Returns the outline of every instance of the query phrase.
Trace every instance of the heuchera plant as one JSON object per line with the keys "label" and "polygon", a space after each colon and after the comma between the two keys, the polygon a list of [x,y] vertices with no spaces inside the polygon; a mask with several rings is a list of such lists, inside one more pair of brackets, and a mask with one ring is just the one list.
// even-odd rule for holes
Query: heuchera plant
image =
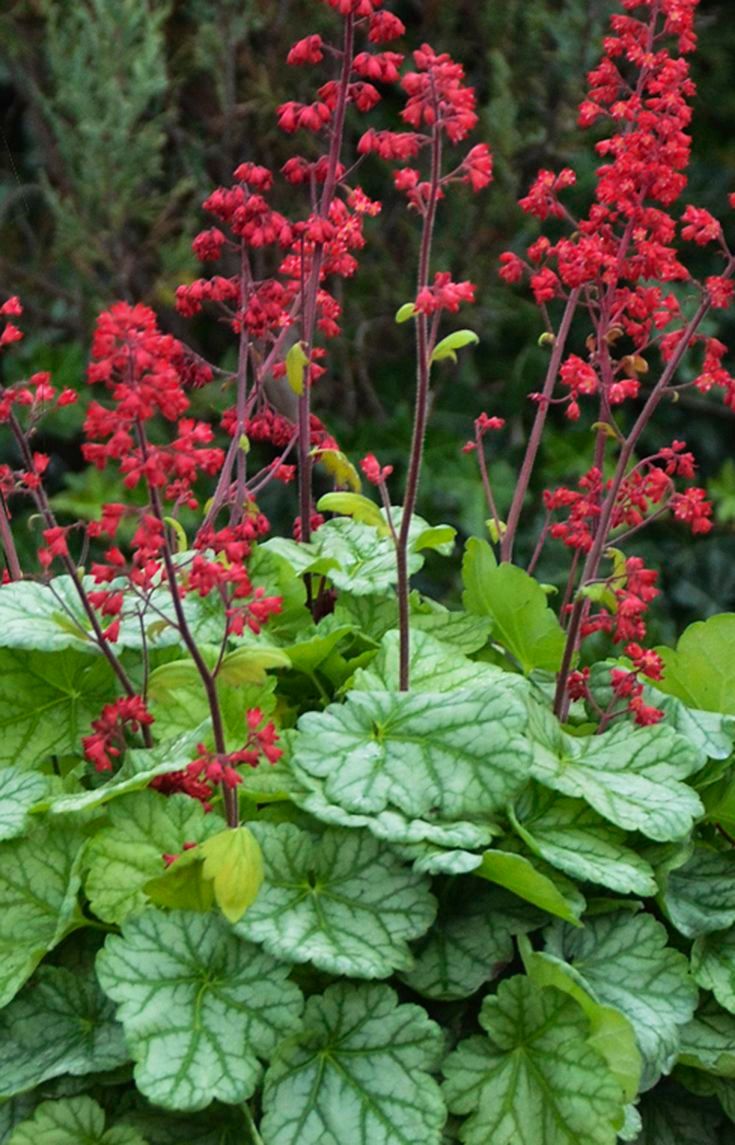
{"label": "heuchera plant", "polygon": [[[49,460],[35,445],[40,417],[76,398],[39,372],[0,391],[0,417],[17,460],[1,467],[0,740],[0,1138],[11,1145],[208,1145],[251,1141],[257,1145],[615,1145],[732,1145],[735,1092],[735,788],[732,775],[735,615],[715,616],[686,630],[676,648],[648,646],[645,621],[658,579],[634,551],[637,533],[667,512],[697,534],[711,529],[711,510],[684,441],[660,441],[654,415],[683,389],[720,390],[735,409],[735,384],[706,317],[732,303],[735,261],[718,220],[697,206],[680,207],[689,156],[695,0],[622,0],[579,114],[600,159],[592,205],[580,209],[573,170],[541,171],[520,207],[542,225],[528,250],[503,254],[500,273],[509,284],[528,284],[540,311],[548,359],[511,505],[498,503],[491,476],[503,411],[479,412],[465,450],[476,457],[488,508],[488,536],[465,543],[463,610],[452,611],[410,589],[429,549],[452,558],[455,531],[416,516],[434,366],[478,340],[472,330],[444,328],[475,289],[433,262],[432,243],[444,196],[484,191],[493,178],[489,146],[473,141],[476,99],[459,63],[423,44],[408,63],[394,47],[406,29],[378,0],[326,0],[335,17],[333,42],[313,33],[292,46],[287,62],[320,75],[315,100],[282,104],[279,125],[305,141],[280,174],[246,162],[203,205],[217,223],[195,238],[194,254],[217,271],[178,288],[177,307],[185,318],[206,312],[233,332],[237,370],[224,372],[160,329],[150,308],[118,302],[100,316],[92,339],[83,453],[89,465],[118,471],[121,496],[90,523],[59,523],[43,484]],[[372,452],[355,467],[311,409],[312,388],[328,365],[327,344],[341,332],[335,278],[350,278],[379,206],[357,184],[359,166],[385,164],[419,227],[417,293],[396,312],[416,338],[416,400],[405,484]],[[590,468],[575,485],[546,490],[536,548],[519,565],[516,540],[551,406],[591,424]],[[258,499],[269,482],[299,483],[294,537],[272,537]],[[37,568],[22,568],[12,535],[14,505],[29,498],[40,537]],[[567,547],[570,572],[557,600],[532,576],[547,544]],[[394,84],[405,96],[399,131],[357,126]],[[0,307],[4,351],[23,338],[22,305],[13,295]],[[690,244],[711,248],[712,275],[699,283],[685,266]],[[232,396],[222,419],[194,416],[222,389]],[[314,466],[330,477],[335,489],[314,502]]]}

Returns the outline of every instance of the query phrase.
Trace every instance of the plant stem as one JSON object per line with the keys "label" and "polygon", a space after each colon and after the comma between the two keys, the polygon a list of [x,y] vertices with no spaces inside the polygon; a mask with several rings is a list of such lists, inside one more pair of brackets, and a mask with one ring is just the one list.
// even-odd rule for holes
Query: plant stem
{"label": "plant stem", "polygon": [[5,555],[8,573],[13,581],[20,581],[23,576],[17,553],[4,499],[0,496],[0,539]]}
{"label": "plant stem", "polygon": [[526,450],[508,515],[507,526],[501,543],[501,561],[512,561],[515,538],[525,498],[534,468],[544,429],[549,407],[549,402],[555,387],[559,369],[580,294],[580,289],[576,288],[570,293],[555,342]]}
{"label": "plant stem", "polygon": [[[428,414],[430,387],[430,352],[429,323],[426,315],[419,312],[416,316],[417,371],[413,430],[408,472],[396,552],[400,642],[399,665],[399,689],[406,692],[410,685],[410,643],[408,546],[410,526],[417,500]],[[423,224],[418,271],[418,292],[429,285],[432,243],[438,203],[442,157],[440,127],[435,123],[432,136],[430,186]]]}

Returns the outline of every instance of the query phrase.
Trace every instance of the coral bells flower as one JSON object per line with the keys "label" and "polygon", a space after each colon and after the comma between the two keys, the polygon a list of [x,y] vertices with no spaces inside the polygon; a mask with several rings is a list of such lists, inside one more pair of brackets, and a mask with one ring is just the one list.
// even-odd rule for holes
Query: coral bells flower
{"label": "coral bells flower", "polygon": [[418,131],[422,126],[433,127],[436,123],[453,144],[463,140],[477,124],[476,101],[474,90],[464,84],[465,75],[463,67],[445,53],[438,54],[426,43],[412,54],[418,71],[407,73],[402,80],[402,87],[409,97],[406,106],[402,112],[402,118]]}
{"label": "coral bells flower", "polygon": [[317,34],[312,34],[295,43],[290,50],[287,57],[287,63],[291,66],[299,66],[317,64],[323,59],[323,42],[321,36]]}
{"label": "coral bells flower", "polygon": [[374,485],[379,486],[385,482],[393,472],[393,466],[389,465],[381,467],[377,459],[374,454],[368,454],[360,461],[360,467],[364,475],[369,482]]}
{"label": "coral bells flower", "polygon": [[457,283],[453,282],[448,272],[436,272],[433,286],[426,286],[419,291],[415,303],[417,311],[428,316],[443,310],[456,313],[462,303],[472,303],[475,299],[475,286],[468,281]]}
{"label": "coral bells flower", "polygon": [[461,164],[464,181],[468,183],[473,191],[477,192],[488,186],[493,178],[493,161],[489,147],[485,144],[478,144],[472,148]]}
{"label": "coral bells flower", "polygon": [[97,771],[112,771],[114,761],[118,759],[125,747],[125,730],[136,733],[144,726],[153,724],[153,718],[147,710],[143,697],[135,695],[119,699],[105,706],[100,717],[92,722],[93,733],[83,738],[83,748],[85,756],[94,766]]}

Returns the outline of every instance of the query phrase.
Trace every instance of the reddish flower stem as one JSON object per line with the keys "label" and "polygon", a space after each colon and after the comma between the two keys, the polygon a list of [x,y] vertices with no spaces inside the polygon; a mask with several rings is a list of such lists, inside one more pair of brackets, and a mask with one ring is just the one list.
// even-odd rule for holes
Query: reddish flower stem
{"label": "reddish flower stem", "polygon": [[5,554],[7,570],[12,580],[17,581],[21,580],[23,576],[4,500],[0,496],[0,540]]}

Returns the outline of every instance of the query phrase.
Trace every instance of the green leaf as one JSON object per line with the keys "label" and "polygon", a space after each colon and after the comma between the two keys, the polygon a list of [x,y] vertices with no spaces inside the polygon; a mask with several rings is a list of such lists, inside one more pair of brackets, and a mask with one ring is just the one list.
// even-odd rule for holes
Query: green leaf
{"label": "green leaf", "polygon": [[463,562],[464,606],[470,612],[490,617],[493,622],[493,639],[502,645],[517,661],[526,675],[536,668],[556,673],[560,666],[566,639],[558,620],[548,605],[547,597],[541,585],[519,567],[505,563],[498,565],[488,543],[472,537],[468,542]]}
{"label": "green leaf", "polygon": [[691,708],[735,715],[735,662],[732,651],[735,640],[735,613],[724,613],[690,625],[681,636],[675,649],[660,646],[655,649],[664,661],[664,677],[655,684],[658,690],[678,697]]}
{"label": "green leaf", "polygon": [[15,767],[7,767],[0,770],[0,841],[11,839],[23,833],[28,825],[28,812],[46,793],[49,788],[49,779],[44,775],[32,772],[25,772]]}
{"label": "green leaf", "polygon": [[703,758],[716,759],[727,759],[732,752],[735,718],[718,713],[691,708],[675,696],[665,694],[651,685],[647,685],[644,694],[645,702],[664,710],[666,722],[689,741],[701,754]]}
{"label": "green leaf", "polygon": [[718,1116],[698,1098],[693,1098],[674,1086],[664,1085],[647,1094],[641,1102],[642,1132],[633,1145],[723,1145],[716,1131]]}
{"label": "green leaf", "polygon": [[[459,651],[426,632],[413,631],[409,646],[409,673],[412,692],[448,692],[485,684],[488,689],[522,692],[522,679],[490,664],[471,660]],[[367,668],[359,669],[354,676],[354,689],[358,691],[382,691],[399,690],[400,634],[394,630],[386,633],[382,640],[380,652]]]}
{"label": "green leaf", "polygon": [[288,352],[285,359],[287,381],[292,391],[299,396],[304,393],[304,375],[305,369],[309,364],[309,359],[301,342],[295,342]]}
{"label": "green leaf", "polygon": [[256,1145],[248,1134],[243,1109],[229,1106],[213,1105],[203,1113],[197,1114],[176,1115],[150,1106],[122,1114],[118,1124],[135,1128],[145,1139],[148,1145]]}
{"label": "green leaf", "polygon": [[214,1099],[236,1104],[249,1098],[257,1085],[260,1069],[258,1059],[270,1056],[280,1039],[299,1030],[302,997],[297,987],[286,980],[289,968],[233,934],[223,919],[202,914],[149,910],[124,922],[122,937],[109,936],[97,959],[97,973],[103,989],[118,1005],[117,1018],[123,1023],[127,1043],[135,1062],[136,1086],[149,1100],[168,1109],[202,1110]]}
{"label": "green leaf", "polygon": [[460,1131],[460,1139],[468,1145],[589,1145],[613,1145],[623,1120],[623,1094],[605,1062],[588,1041],[588,1020],[573,999],[553,989],[541,989],[520,975],[500,984],[497,996],[485,998],[479,1019],[488,1036],[475,1036],[460,1043],[444,1064],[446,1098],[451,1112],[470,1116]]}
{"label": "green leaf", "polygon": [[35,980],[0,1013],[0,1059],[4,1063],[0,1081],[0,1098],[8,1098],[31,1089],[49,1079],[64,1074],[78,1076],[115,1069],[129,1060],[120,1025],[114,1021],[113,1006],[102,994],[93,978],[81,978],[61,967],[41,965]]}
{"label": "green leaf", "polygon": [[306,713],[299,721],[292,766],[296,776],[323,778],[326,796],[349,811],[376,814],[391,806],[417,819],[433,811],[443,819],[482,815],[500,808],[518,793],[527,778],[528,748],[522,733],[526,718],[522,702],[510,693],[468,689],[446,694],[433,693],[351,692],[344,704],[331,705],[322,713]]}
{"label": "green leaf", "polygon": [[431,356],[431,364],[446,359],[457,360],[455,351],[470,345],[477,345],[481,339],[472,330],[465,329],[456,331],[442,339],[436,346]]}
{"label": "green leaf", "polygon": [[638,830],[651,839],[662,842],[682,838],[690,832],[694,821],[704,810],[694,790],[680,782],[702,766],[698,754],[687,741],[663,724],[646,728],[622,722],[600,736],[568,736],[549,712],[534,705],[530,727],[534,752],[533,775],[539,782],[563,794],[583,799],[607,820],[626,830]]}
{"label": "green leaf", "polygon": [[552,987],[573,998],[588,1018],[590,1032],[588,1041],[606,1061],[611,1072],[621,1087],[626,1101],[630,1102],[637,1096],[642,1073],[642,1059],[636,1044],[634,1029],[623,1013],[613,1007],[602,1005],[573,977],[569,966],[549,954],[533,951],[527,938],[521,938],[520,945],[524,966],[529,977],[536,985],[544,988]]}
{"label": "green leaf", "polygon": [[105,1130],[105,1114],[102,1108],[89,1097],[79,1096],[57,1101],[44,1101],[37,1107],[31,1119],[23,1122],[14,1129],[8,1141],[8,1145],[146,1145],[144,1139],[132,1128],[119,1126]]}
{"label": "green leaf", "polygon": [[467,655],[476,651],[486,645],[491,629],[491,622],[488,618],[480,617],[464,612],[453,612],[444,609],[428,612],[414,611],[410,618],[411,629],[423,632]]}
{"label": "green leaf", "polygon": [[544,923],[544,915],[522,904],[510,894],[467,880],[449,880],[441,896],[439,913],[435,924],[425,938],[414,944],[415,965],[410,971],[401,975],[403,981],[417,992],[432,999],[450,1001],[471,997],[485,982],[495,979],[512,960],[514,955],[512,936],[534,930]]}
{"label": "green leaf", "polygon": [[[326,791],[326,782],[303,775],[291,789],[293,801],[323,823],[354,828],[366,828],[377,838],[396,844],[411,846],[431,844],[438,848],[480,849],[489,845],[494,835],[501,833],[498,827],[486,821],[482,823],[458,820],[443,822],[430,812],[426,818],[412,818],[392,808],[367,814],[353,813],[331,800]],[[481,856],[476,856],[476,866],[481,860]]]}
{"label": "green leaf", "polygon": [[713,992],[718,1002],[728,1011],[735,1014],[735,926],[725,931],[703,936],[694,943],[691,956],[691,967],[694,978],[701,987]]}
{"label": "green leaf", "polygon": [[722,852],[703,844],[697,844],[687,862],[669,872],[662,893],[662,901],[669,919],[680,932],[690,938],[695,938],[703,934],[725,929],[735,924],[735,856],[730,852]]}
{"label": "green leaf", "polygon": [[203,876],[213,882],[215,901],[229,922],[237,923],[256,899],[264,876],[263,857],[256,837],[248,827],[241,826],[236,828],[227,828],[209,837],[201,846],[200,850],[204,860]]}
{"label": "green leaf", "polygon": [[735,1016],[722,1008],[713,999],[708,998],[692,1020],[680,1030],[680,1044],[679,1063],[693,1067],[724,1078],[735,1079]]}
{"label": "green leaf", "polygon": [[224,821],[216,814],[206,814],[201,804],[186,795],[178,794],[168,797],[151,790],[144,790],[117,800],[110,806],[108,825],[97,831],[88,846],[85,864],[87,871],[85,889],[95,915],[108,922],[120,923],[130,914],[145,908],[149,901],[144,891],[146,882],[165,872],[164,854],[179,855],[185,843],[201,843],[224,827]]}
{"label": "green leaf", "polygon": [[429,890],[429,879],[408,869],[386,846],[364,831],[329,829],[317,838],[289,824],[252,823],[252,829],[263,849],[266,876],[260,895],[235,930],[240,936],[263,945],[275,958],[299,963],[307,961],[332,974],[368,978],[389,976],[394,969],[409,969],[413,961],[407,942],[423,934],[432,923],[437,905]]}
{"label": "green leaf", "polygon": [[77,649],[93,653],[96,649],[89,635],[90,624],[84,613],[71,578],[67,576],[57,576],[48,585],[30,581],[20,581],[0,586],[0,647],[6,648],[52,652],[68,649]]}
{"label": "green leaf", "polygon": [[54,824],[53,828],[43,825],[37,826],[25,836],[0,845],[0,1008],[8,1003],[28,978],[46,953],[82,922],[77,903],[83,846],[83,836],[67,826]]}
{"label": "green leaf", "polygon": [[380,535],[388,534],[388,526],[378,506],[370,499],[358,493],[342,492],[332,492],[321,497],[316,508],[321,512],[331,512],[352,518],[357,521],[377,529]]}
{"label": "green leaf", "polygon": [[625,845],[625,832],[608,824],[582,801],[560,797],[534,784],[521,799],[511,818],[515,828],[530,850],[572,878],[598,883],[624,894],[656,895],[657,886],[652,868],[634,851]]}
{"label": "green leaf", "polygon": [[397,324],[401,324],[415,317],[418,312],[414,302],[408,302],[401,306],[396,313],[395,317],[395,321]]}
{"label": "green leaf", "polygon": [[96,788],[68,795],[55,796],[36,805],[36,810],[47,810],[54,814],[69,814],[89,810],[103,805],[116,798],[147,787],[155,777],[184,769],[197,755],[197,745],[207,736],[208,724],[203,724],[173,740],[149,749],[129,750],[119,771],[110,779]]}
{"label": "green leaf", "polygon": [[649,1088],[661,1074],[670,1071],[678,1053],[679,1027],[690,1021],[697,1003],[697,988],[691,977],[685,956],[666,945],[666,929],[648,914],[631,915],[626,909],[590,918],[582,930],[572,930],[554,923],[547,934],[547,952],[568,965],[573,977],[597,1002],[619,1009],[632,1023],[644,1062],[643,1089]]}
{"label": "green leaf", "polygon": [[114,695],[113,674],[106,660],[71,650],[60,652],[29,652],[24,649],[4,649],[0,650],[0,764],[11,763],[24,768],[32,768],[51,754],[62,755],[78,751],[82,734],[87,733],[92,720],[98,716],[101,709]]}
{"label": "green leaf", "polygon": [[404,1144],[439,1145],[446,1112],[437,1084],[430,1075],[437,1067],[442,1048],[441,1031],[418,1005],[398,1005],[396,993],[385,985],[357,985],[339,983],[307,1001],[303,1034],[282,1044],[265,1077],[261,1131],[265,1145],[398,1145]]}
{"label": "green leaf", "polygon": [[171,909],[208,913],[213,910],[215,903],[213,883],[204,877],[204,864],[201,856],[193,850],[188,850],[161,874],[147,881],[143,888],[147,900],[154,905]]}
{"label": "green leaf", "polygon": [[529,859],[521,855],[499,850],[486,852],[475,874],[504,887],[534,905],[574,925],[580,925],[580,917],[586,906],[585,900],[574,885],[552,871],[540,869]]}
{"label": "green leaf", "polygon": [[426,550],[436,551],[446,556],[450,556],[453,551],[456,535],[456,531],[453,527],[446,525],[425,528],[418,532],[412,544],[412,552],[420,552]]}

